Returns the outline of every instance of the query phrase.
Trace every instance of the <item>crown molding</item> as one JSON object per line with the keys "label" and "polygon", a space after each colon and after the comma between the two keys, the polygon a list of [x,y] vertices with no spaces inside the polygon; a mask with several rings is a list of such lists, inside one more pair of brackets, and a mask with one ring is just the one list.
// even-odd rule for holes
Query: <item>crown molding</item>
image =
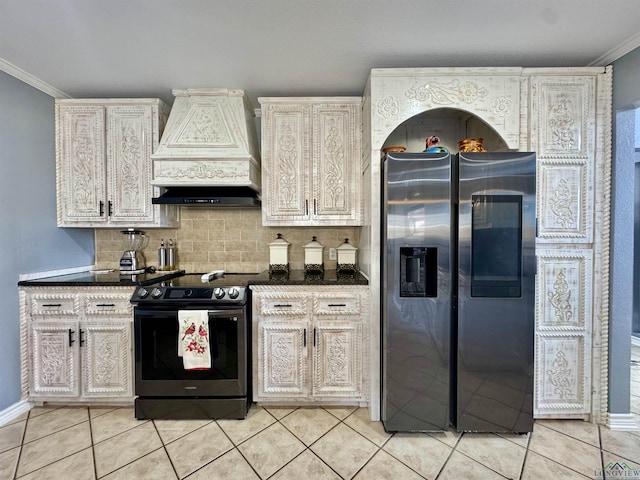
{"label": "crown molding", "polygon": [[638,33],[623,42],[592,62],[589,66],[605,66],[617,60],[628,53],[639,47],[640,47],[640,33]]}
{"label": "crown molding", "polygon": [[32,75],[9,62],[1,58],[0,59],[0,70],[37,89],[54,98],[70,98],[70,96]]}

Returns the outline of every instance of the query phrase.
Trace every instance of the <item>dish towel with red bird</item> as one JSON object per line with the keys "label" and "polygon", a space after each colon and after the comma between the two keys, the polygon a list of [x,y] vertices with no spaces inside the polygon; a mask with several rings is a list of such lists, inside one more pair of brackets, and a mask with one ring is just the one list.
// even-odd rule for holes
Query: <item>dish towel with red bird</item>
{"label": "dish towel with red bird", "polygon": [[183,358],[183,365],[185,370],[205,370],[211,368],[211,360],[208,325],[208,310],[178,310],[179,333],[178,340],[178,355]]}

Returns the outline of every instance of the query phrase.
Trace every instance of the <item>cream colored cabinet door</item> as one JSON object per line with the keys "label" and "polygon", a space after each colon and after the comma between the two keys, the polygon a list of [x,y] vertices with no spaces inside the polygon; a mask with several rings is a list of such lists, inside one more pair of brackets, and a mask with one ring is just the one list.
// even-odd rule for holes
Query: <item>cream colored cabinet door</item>
{"label": "cream colored cabinet door", "polygon": [[135,224],[154,223],[154,208],[152,204],[151,165],[150,157],[153,152],[153,144],[147,140],[153,138],[153,127],[152,110],[150,106],[129,105],[108,106],[106,110],[107,126],[106,145],[107,145],[108,213],[109,222],[114,223]]}
{"label": "cream colored cabinet door", "polygon": [[104,106],[75,104],[64,105],[56,104],[56,154],[57,168],[56,173],[58,208],[58,226],[84,226],[89,223],[94,224],[107,224],[107,191],[105,165],[105,110]]}
{"label": "cream colored cabinet door", "polygon": [[113,399],[131,400],[133,396],[133,381],[132,328],[130,320],[115,320],[111,321],[89,322],[82,325],[80,330],[81,338],[82,366],[83,374],[82,397],[106,397]]}
{"label": "cream colored cabinet door", "polygon": [[311,140],[310,115],[311,105],[284,103],[286,104],[264,104],[262,108],[262,171],[263,225],[290,225],[305,224],[310,221],[309,202],[311,195],[311,155],[310,144]]}
{"label": "cream colored cabinet door", "polygon": [[325,225],[358,225],[362,224],[361,213],[360,161],[361,151],[360,141],[361,117],[361,101],[334,104],[317,104],[312,107],[312,170],[313,186],[310,212],[313,223]]}
{"label": "cream colored cabinet door", "polygon": [[333,226],[362,225],[362,214],[360,165],[361,161],[361,97],[355,97],[280,97],[261,97],[262,117],[262,153],[263,225]]}
{"label": "cream colored cabinet door", "polygon": [[362,339],[361,324],[358,317],[354,319],[342,318],[334,320],[315,319],[313,331],[313,389],[312,394],[314,398],[331,397],[339,397],[343,399],[354,398],[359,400],[362,396],[362,360],[361,349]]}
{"label": "cream colored cabinet door", "polygon": [[304,399],[309,395],[307,366],[308,362],[308,350],[307,346],[308,324],[306,320],[286,318],[281,321],[262,321],[258,323],[257,379],[258,389],[254,400],[285,399]]}
{"label": "cream colored cabinet door", "polygon": [[58,227],[118,227],[122,226],[157,227],[170,227],[177,226],[179,219],[177,206],[152,205],[152,197],[160,195],[160,189],[151,185],[151,156],[158,144],[167,114],[166,106],[158,99],[56,99],[56,166],[58,217]]}
{"label": "cream colored cabinet door", "polygon": [[36,320],[30,322],[29,333],[29,395],[30,399],[77,398],[80,393],[79,368],[79,323],[75,321],[61,320]]}

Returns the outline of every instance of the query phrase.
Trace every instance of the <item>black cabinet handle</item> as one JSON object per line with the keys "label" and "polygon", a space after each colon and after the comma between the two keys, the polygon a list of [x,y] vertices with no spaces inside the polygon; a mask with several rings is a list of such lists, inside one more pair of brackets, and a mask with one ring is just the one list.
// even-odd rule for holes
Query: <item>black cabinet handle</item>
{"label": "black cabinet handle", "polygon": [[275,304],[274,307],[277,308],[290,308],[293,306],[290,304]]}
{"label": "black cabinet handle", "polygon": [[108,215],[109,217],[112,216],[112,202],[110,201],[108,201]]}
{"label": "black cabinet handle", "polygon": [[307,342],[306,327],[303,331],[303,347],[305,347],[307,346]]}
{"label": "black cabinet handle", "polygon": [[314,328],[313,331],[313,345],[315,348],[316,344],[316,328]]}
{"label": "black cabinet handle", "polygon": [[85,342],[85,340],[83,338],[83,333],[85,333],[81,328],[80,331],[80,347],[82,347]]}
{"label": "black cabinet handle", "polygon": [[73,344],[75,340],[73,338],[75,331],[71,329],[68,329],[68,338],[69,346],[70,348]]}
{"label": "black cabinet handle", "polygon": [[103,216],[104,212],[104,203],[105,202],[101,201],[99,203],[99,216]]}
{"label": "black cabinet handle", "polygon": [[305,215],[308,215],[309,213],[309,203],[307,198],[305,201]]}
{"label": "black cabinet handle", "polygon": [[314,215],[317,215],[317,201],[318,200],[314,199]]}
{"label": "black cabinet handle", "polygon": [[115,304],[111,303],[112,304],[96,304],[96,307],[115,307]]}
{"label": "black cabinet handle", "polygon": [[61,307],[62,305],[58,303],[59,304],[44,304],[41,306],[46,307]]}
{"label": "black cabinet handle", "polygon": [[342,303],[344,304],[328,304],[329,307],[346,307],[346,304]]}

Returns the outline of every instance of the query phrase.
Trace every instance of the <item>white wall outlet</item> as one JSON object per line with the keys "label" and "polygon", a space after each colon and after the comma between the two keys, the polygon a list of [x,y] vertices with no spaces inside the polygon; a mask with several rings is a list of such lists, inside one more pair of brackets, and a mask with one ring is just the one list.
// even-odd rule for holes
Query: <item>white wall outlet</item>
{"label": "white wall outlet", "polygon": [[329,260],[337,260],[337,252],[336,248],[329,248]]}

